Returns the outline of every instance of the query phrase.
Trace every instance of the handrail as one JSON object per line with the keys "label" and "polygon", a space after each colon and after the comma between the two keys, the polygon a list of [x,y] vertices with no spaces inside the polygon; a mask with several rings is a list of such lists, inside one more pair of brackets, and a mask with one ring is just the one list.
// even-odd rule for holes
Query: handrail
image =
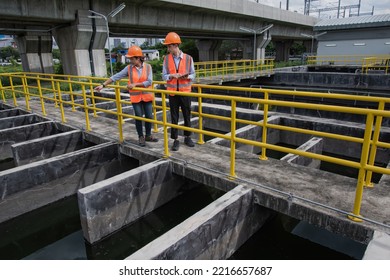
{"label": "handrail", "polygon": [[361,66],[361,73],[368,74],[373,71],[385,74],[390,74],[390,55],[369,55],[371,56],[363,55],[323,55],[319,56],[306,56],[306,65],[332,65],[341,66],[346,65]]}
{"label": "handrail", "polygon": [[[229,178],[233,179],[236,177],[235,170],[235,147],[237,143],[259,147],[262,151],[259,159],[266,160],[266,150],[270,149],[351,167],[359,170],[351,219],[359,222],[360,208],[363,197],[363,188],[372,186],[371,178],[372,172],[390,175],[390,169],[381,167],[375,166],[376,151],[378,147],[389,149],[390,144],[380,139],[383,118],[390,118],[390,112],[384,109],[390,102],[390,98],[352,95],[254,88],[249,88],[221,86],[198,84],[193,85],[195,92],[188,93],[178,92],[155,88],[151,89],[136,88],[140,91],[146,91],[161,95],[162,106],[153,105],[154,110],[162,109],[162,120],[157,120],[156,115],[153,120],[143,118],[123,112],[122,107],[132,104],[128,99],[122,99],[120,91],[126,88],[120,82],[107,86],[115,90],[115,98],[105,97],[94,94],[93,88],[100,83],[103,78],[43,74],[39,73],[11,73],[1,75],[9,78],[11,85],[5,86],[0,82],[0,91],[2,95],[2,102],[6,102],[5,94],[10,92],[14,106],[18,106],[17,101],[17,95],[23,95],[26,103],[26,108],[30,109],[29,101],[34,98],[40,101],[43,115],[46,115],[45,102],[53,102],[59,109],[62,122],[66,122],[66,114],[71,114],[77,106],[85,111],[86,130],[91,131],[89,115],[92,111],[94,118],[98,117],[97,112],[102,112],[117,116],[119,139],[119,143],[124,141],[122,126],[124,117],[150,122],[155,125],[155,130],[162,126],[164,137],[164,152],[163,157],[169,157],[168,138],[168,128],[174,128],[190,131],[199,134],[199,144],[203,144],[203,134],[224,139],[230,141],[230,169]],[[356,137],[309,129],[292,127],[269,123],[268,118],[270,106],[279,106],[301,108],[309,110],[321,110],[366,116],[366,120],[363,137]],[[306,134],[346,141],[363,145],[359,162],[279,146],[267,143],[267,129],[284,130],[302,134]],[[230,134],[225,134],[208,131],[203,129],[201,120],[198,128],[191,128],[173,124],[167,122],[167,113],[166,96],[171,93],[197,98],[198,102],[198,112],[191,112],[200,119],[205,118],[213,118],[231,122],[231,129]],[[273,97],[278,95],[291,96],[303,96],[320,99],[352,100],[377,104],[377,108],[373,109],[292,101],[273,100]],[[259,122],[244,120],[237,117],[237,102],[263,105],[263,120]],[[204,99],[222,100],[231,104],[231,117],[225,117],[202,112],[202,103]],[[235,135],[237,122],[262,127],[262,137],[260,141],[249,140]],[[210,94],[205,92],[213,89],[227,90],[231,93],[244,91],[258,94],[263,96],[258,98],[240,97],[233,94],[227,95]],[[99,108],[96,104],[100,101],[111,101],[116,103],[116,111]],[[72,106],[72,111],[65,111],[64,106]],[[75,98],[82,98],[82,104],[75,102]],[[163,84],[163,82],[154,82],[154,84]],[[91,99],[91,105],[86,101]]]}
{"label": "handrail", "polygon": [[274,59],[263,59],[261,60],[237,60],[215,61],[195,62],[194,66],[196,74],[196,78],[198,82],[202,79],[217,77],[223,79],[229,76],[238,76],[247,74],[256,75],[268,75],[273,74],[274,70]]}

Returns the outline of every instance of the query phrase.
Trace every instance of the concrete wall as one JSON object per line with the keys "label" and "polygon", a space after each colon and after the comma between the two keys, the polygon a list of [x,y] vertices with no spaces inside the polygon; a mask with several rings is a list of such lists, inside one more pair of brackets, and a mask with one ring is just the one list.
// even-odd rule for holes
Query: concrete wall
{"label": "concrete wall", "polygon": [[64,154],[75,151],[87,146],[85,142],[81,131],[74,130],[74,131],[65,132],[54,135],[52,135],[11,145],[14,160],[17,167],[21,165]]}
{"label": "concrete wall", "polygon": [[238,186],[163,235],[148,244],[127,258],[127,260],[143,260],[147,259],[178,260],[194,260],[198,259],[211,260],[227,259],[254,233],[263,225],[270,216],[272,212],[264,208],[255,205],[253,199],[252,191],[242,186]]}
{"label": "concrete wall", "polygon": [[[118,166],[114,166],[115,158],[118,162],[118,149],[117,145],[110,143],[106,143],[82,150],[14,168],[0,172],[0,192],[1,196],[0,205],[0,222],[2,222],[65,197],[75,194],[78,189],[108,177],[114,173],[121,170]],[[23,205],[14,202],[16,201],[23,201]]]}
{"label": "concrete wall", "polygon": [[90,243],[94,243],[106,236],[138,219],[179,195],[183,190],[189,188],[181,177],[173,175],[169,161],[156,161],[139,167],[111,178],[79,190],[78,197],[81,223],[85,239]]}

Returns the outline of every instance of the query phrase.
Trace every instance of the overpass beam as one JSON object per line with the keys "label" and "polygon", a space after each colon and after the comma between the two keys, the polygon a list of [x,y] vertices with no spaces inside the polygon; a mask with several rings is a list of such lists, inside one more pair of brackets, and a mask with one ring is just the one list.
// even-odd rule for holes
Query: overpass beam
{"label": "overpass beam", "polygon": [[21,56],[23,71],[28,72],[50,73],[54,73],[53,63],[52,48],[52,35],[26,34],[28,35],[18,35],[16,38],[16,42]]}
{"label": "overpass beam", "polygon": [[293,43],[293,40],[284,40],[282,41],[275,41],[276,52],[276,56],[275,61],[288,61],[289,59],[289,57],[290,49]]}
{"label": "overpass beam", "polygon": [[218,59],[218,51],[222,43],[222,40],[211,40],[201,39],[196,41],[196,45],[199,51],[199,61],[217,61]]}

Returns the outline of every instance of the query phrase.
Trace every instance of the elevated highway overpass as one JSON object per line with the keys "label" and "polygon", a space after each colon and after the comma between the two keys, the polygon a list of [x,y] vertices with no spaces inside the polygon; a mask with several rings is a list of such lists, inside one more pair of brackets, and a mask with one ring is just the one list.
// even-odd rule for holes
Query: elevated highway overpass
{"label": "elevated highway overpass", "polygon": [[[53,35],[61,51],[64,70],[65,74],[106,76],[104,48],[108,32],[105,21],[101,19],[91,19],[89,9],[106,15],[122,2],[127,5],[117,16],[108,18],[109,34],[116,37],[164,37],[167,32],[175,31],[185,38],[196,38],[201,61],[218,60],[218,48],[223,40],[239,40],[244,50],[244,58],[252,58],[255,44],[257,57],[261,58],[265,47],[272,39],[277,49],[277,60],[287,60],[289,48],[295,39],[306,39],[300,34],[310,32],[318,19],[311,17],[249,1],[219,0],[202,0],[196,1],[174,0],[163,0],[103,1],[72,0],[68,1],[57,0],[55,1],[23,0],[15,2],[0,0],[0,33],[5,34],[16,35],[18,47],[21,51],[24,70],[29,71],[49,73],[53,71],[51,50]],[[244,27],[254,30],[258,30],[270,24],[274,24],[272,28],[264,33],[254,43],[254,33],[244,31],[239,28]]]}

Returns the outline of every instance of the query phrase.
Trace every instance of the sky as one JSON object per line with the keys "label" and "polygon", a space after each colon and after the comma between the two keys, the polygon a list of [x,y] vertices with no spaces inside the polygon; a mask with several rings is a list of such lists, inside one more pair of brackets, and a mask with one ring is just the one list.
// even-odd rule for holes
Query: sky
{"label": "sky", "polygon": [[[366,13],[371,12],[374,5],[374,15],[386,14],[390,14],[390,0],[361,0],[361,4],[360,13]],[[317,8],[338,7],[338,0],[320,0],[316,1],[311,1],[311,8]],[[280,2],[282,9],[286,9],[286,4],[287,0],[251,0],[262,4],[280,8]],[[296,11],[303,14],[305,0],[289,0],[289,11]],[[326,12],[321,13],[321,18],[335,18],[337,15],[337,9],[336,11]],[[359,4],[359,0],[341,0],[341,6],[354,5]],[[356,9],[352,9],[352,13],[357,13],[357,7]],[[349,11],[346,11],[346,17],[350,16],[349,15]],[[317,17],[318,13],[309,14]]]}

